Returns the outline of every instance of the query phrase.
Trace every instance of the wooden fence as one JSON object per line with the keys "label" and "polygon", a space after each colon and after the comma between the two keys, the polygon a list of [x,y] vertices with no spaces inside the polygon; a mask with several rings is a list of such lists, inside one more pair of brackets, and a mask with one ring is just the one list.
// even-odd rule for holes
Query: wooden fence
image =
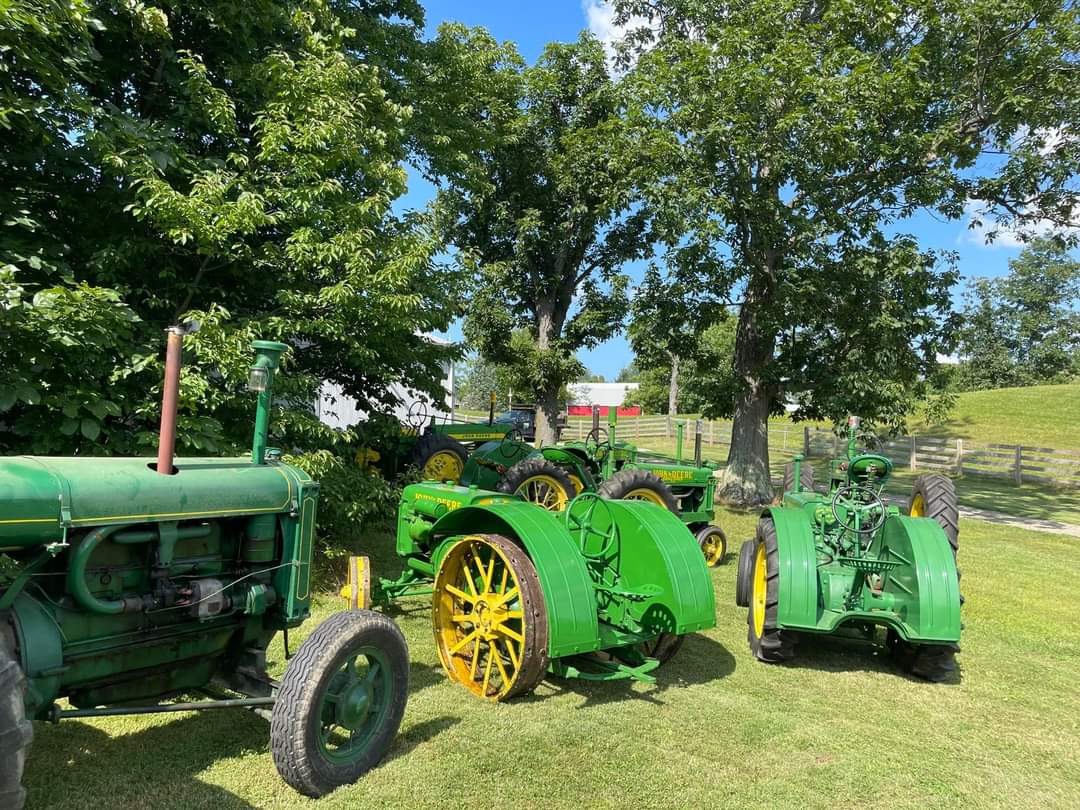
{"label": "wooden fence", "polygon": [[[1017,485],[1024,483],[1049,483],[1080,488],[1080,450],[1031,447],[1020,445],[976,442],[960,438],[913,435],[881,440],[875,450],[889,457],[898,468],[905,468],[913,472],[930,471],[959,475],[989,476],[1008,480]],[[669,419],[664,416],[623,417],[618,424],[618,437],[655,449],[673,450],[678,423],[684,424],[683,455],[692,458],[695,432],[699,423],[706,455],[713,458],[726,453],[730,443],[731,421]],[[771,454],[792,455],[800,452],[809,457],[828,457],[843,451],[844,439],[830,430],[785,423],[772,423],[769,428],[769,445]],[[584,439],[591,427],[591,418],[570,417],[562,436],[566,439]],[[466,421],[487,421],[479,417],[465,417]]]}

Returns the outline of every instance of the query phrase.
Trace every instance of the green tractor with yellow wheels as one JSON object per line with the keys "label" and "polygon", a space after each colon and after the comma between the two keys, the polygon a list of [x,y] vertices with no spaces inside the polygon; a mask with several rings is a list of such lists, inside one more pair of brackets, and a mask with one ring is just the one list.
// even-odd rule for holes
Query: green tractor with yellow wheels
{"label": "green tractor with yellow wheels", "polygon": [[[650,502],[606,500],[591,492],[576,496],[559,512],[546,510],[518,495],[435,482],[406,486],[399,507],[395,548],[407,566],[402,578],[375,586],[377,602],[409,595],[431,595],[434,633],[439,656],[449,677],[480,697],[500,701],[531,692],[546,675],[602,680],[633,679],[651,684],[656,680],[650,673],[677,652],[685,635],[715,625],[715,606],[711,578],[692,535],[673,513]],[[355,606],[366,604],[369,575],[365,559],[352,559],[350,581],[342,592]]]}
{"label": "green tractor with yellow wheels", "polygon": [[283,634],[288,659],[288,635],[310,616],[312,559],[319,484],[267,446],[273,380],[286,345],[257,340],[249,386],[259,394],[251,455],[243,458],[173,458],[183,327],[173,327],[169,333],[160,445],[157,458],[11,457],[0,459],[0,809],[19,810],[27,797],[20,783],[35,720],[54,722],[103,716],[246,708],[269,719],[272,760],[285,781],[304,795],[319,796],[356,779],[379,762],[391,745],[403,715],[408,690],[408,651],[401,631],[385,616],[366,610],[342,611],[321,624],[301,645],[279,681],[268,673],[267,647],[278,634]]}
{"label": "green tractor with yellow wheels", "polygon": [[592,429],[584,440],[535,448],[513,434],[479,446],[470,454],[459,480],[461,484],[518,495],[549,510],[560,511],[578,494],[590,491],[610,500],[641,500],[653,503],[678,515],[694,535],[710,568],[720,564],[726,559],[727,540],[722,528],[713,524],[716,466],[702,460],[700,422],[695,435],[695,454],[692,464],[682,459],[683,425],[678,424],[676,434],[676,453],[674,458],[643,452],[631,444],[616,440],[616,412],[611,410],[606,428],[600,426],[598,409],[594,407]]}
{"label": "green tractor with yellow wheels", "polygon": [[907,515],[884,499],[883,489],[893,471],[891,461],[881,455],[857,451],[858,417],[850,417],[846,455],[832,462],[827,493],[815,491],[813,469],[800,455],[788,466],[781,503],[763,511],[754,539],[744,542],[738,558],[736,604],[748,608],[748,642],[756,659],[772,663],[792,660],[800,638],[816,635],[843,635],[874,642],[879,627],[885,627],[885,644],[901,668],[929,680],[944,680],[954,671],[961,629],[959,575],[955,560],[958,548],[958,508],[952,480],[937,474],[917,479]]}

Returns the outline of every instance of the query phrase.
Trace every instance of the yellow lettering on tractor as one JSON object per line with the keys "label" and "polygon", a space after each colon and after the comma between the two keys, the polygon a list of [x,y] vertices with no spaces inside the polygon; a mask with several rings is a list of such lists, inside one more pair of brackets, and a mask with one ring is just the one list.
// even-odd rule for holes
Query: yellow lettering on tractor
{"label": "yellow lettering on tractor", "polygon": [[674,481],[689,480],[693,479],[694,475],[691,471],[677,471],[661,470],[656,473],[663,481]]}
{"label": "yellow lettering on tractor", "polygon": [[449,510],[453,510],[461,507],[463,503],[459,501],[444,497],[440,497],[424,492],[417,492],[414,497],[414,501],[424,500],[445,506]]}

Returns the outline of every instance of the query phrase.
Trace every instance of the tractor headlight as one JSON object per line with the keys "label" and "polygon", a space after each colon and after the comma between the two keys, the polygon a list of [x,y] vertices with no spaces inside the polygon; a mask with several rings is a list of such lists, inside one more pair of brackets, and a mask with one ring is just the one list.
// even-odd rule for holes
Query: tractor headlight
{"label": "tractor headlight", "polygon": [[269,373],[267,369],[262,367],[257,366],[251,368],[249,372],[248,387],[249,391],[260,393],[266,391],[269,383]]}

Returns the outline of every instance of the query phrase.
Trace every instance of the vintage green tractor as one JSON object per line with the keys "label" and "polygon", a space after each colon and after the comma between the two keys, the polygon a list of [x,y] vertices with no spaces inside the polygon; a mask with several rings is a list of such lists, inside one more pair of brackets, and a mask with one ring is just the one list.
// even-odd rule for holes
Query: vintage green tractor
{"label": "vintage green tractor", "polygon": [[[432,593],[435,641],[448,676],[481,697],[499,701],[529,692],[548,674],[597,680],[632,679],[654,683],[653,670],[676,653],[685,634],[715,626],[715,605],[710,575],[692,535],[670,511],[645,501],[608,501],[591,492],[578,495],[560,513],[546,510],[515,495],[434,482],[406,486],[399,506],[396,547],[407,566],[405,575],[382,592],[383,597]],[[344,595],[356,605],[365,604],[366,560],[353,559]]]}
{"label": "vintage green tractor", "polygon": [[814,491],[813,469],[798,455],[787,470],[781,504],[767,508],[758,522],[756,538],[746,541],[740,549],[735,602],[748,608],[748,642],[755,657],[769,663],[792,659],[799,634],[846,634],[873,642],[877,626],[886,628],[885,642],[899,665],[912,673],[931,680],[945,679],[953,669],[961,631],[959,577],[956,565],[958,512],[955,490],[947,476],[927,475],[916,480],[909,515],[886,503],[881,492],[893,469],[890,460],[880,455],[856,451],[858,417],[849,419],[847,453],[832,463],[828,493]]}
{"label": "vintage green tractor", "polygon": [[[272,758],[283,779],[303,794],[317,797],[361,776],[382,758],[397,732],[407,697],[408,653],[401,631],[383,615],[364,610],[340,612],[321,624],[300,646],[280,682],[267,675],[266,649],[276,634],[283,631],[288,658],[288,632],[308,618],[318,483],[267,446],[272,383],[285,344],[257,340],[249,386],[259,393],[252,454],[244,458],[172,458],[183,328],[170,329],[160,444],[158,458],[14,457],[0,459],[0,808],[20,808],[26,798],[19,781],[33,730],[29,721],[245,707],[269,718]],[[198,693],[206,699],[162,702],[175,696]]]}
{"label": "vintage green tractor", "polygon": [[674,458],[645,452],[629,443],[615,440],[617,415],[611,408],[606,428],[599,426],[599,409],[593,408],[593,429],[584,440],[536,448],[510,436],[483,444],[472,452],[458,481],[462,484],[519,495],[550,510],[561,511],[573,497],[583,492],[595,492],[607,499],[642,500],[662,506],[679,516],[695,536],[710,568],[724,562],[728,542],[721,528],[711,524],[714,516],[715,466],[702,460],[702,436],[699,422],[695,434],[695,453],[693,463],[684,463],[682,455],[684,425],[680,422],[676,430],[676,453]]}

